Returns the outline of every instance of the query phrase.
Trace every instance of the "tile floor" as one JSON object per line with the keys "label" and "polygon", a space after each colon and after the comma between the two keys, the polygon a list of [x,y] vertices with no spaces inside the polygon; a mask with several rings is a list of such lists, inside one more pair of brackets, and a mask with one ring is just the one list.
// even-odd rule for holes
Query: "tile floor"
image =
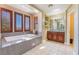
{"label": "tile floor", "polygon": [[39,45],[27,52],[22,55],[72,55],[73,53],[73,49],[71,47],[67,46],[62,43],[55,42],[47,41]]}

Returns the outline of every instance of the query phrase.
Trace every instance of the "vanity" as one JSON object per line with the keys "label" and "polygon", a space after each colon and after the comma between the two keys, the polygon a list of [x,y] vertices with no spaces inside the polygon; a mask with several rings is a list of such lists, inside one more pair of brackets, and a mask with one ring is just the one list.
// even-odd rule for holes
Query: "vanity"
{"label": "vanity", "polygon": [[64,43],[65,33],[63,32],[59,32],[47,31],[47,39],[52,41],[56,41],[59,42]]}
{"label": "vanity", "polygon": [[61,15],[56,16],[52,16],[51,18],[50,25],[50,30],[47,31],[47,39],[53,41],[64,43],[65,39],[65,28],[66,30],[65,26],[66,22],[65,24],[65,15],[63,14],[64,15],[59,16]]}

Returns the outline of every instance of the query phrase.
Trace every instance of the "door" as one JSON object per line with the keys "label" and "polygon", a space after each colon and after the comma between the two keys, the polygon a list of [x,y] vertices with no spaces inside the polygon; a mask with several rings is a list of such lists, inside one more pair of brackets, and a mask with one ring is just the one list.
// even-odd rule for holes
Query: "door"
{"label": "door", "polygon": [[74,13],[71,13],[70,16],[70,45],[73,46],[74,34]]}

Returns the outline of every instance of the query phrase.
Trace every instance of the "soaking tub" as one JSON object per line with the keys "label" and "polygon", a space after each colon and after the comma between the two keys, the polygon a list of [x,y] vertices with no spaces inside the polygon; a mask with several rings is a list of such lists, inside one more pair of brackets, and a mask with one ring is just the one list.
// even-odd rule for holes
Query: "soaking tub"
{"label": "soaking tub", "polygon": [[2,44],[2,48],[0,48],[0,55],[19,55],[24,53],[29,50],[33,48],[42,42],[42,40],[41,35],[29,34],[25,34],[27,35],[21,35],[15,36],[5,37],[6,42],[3,42]]}

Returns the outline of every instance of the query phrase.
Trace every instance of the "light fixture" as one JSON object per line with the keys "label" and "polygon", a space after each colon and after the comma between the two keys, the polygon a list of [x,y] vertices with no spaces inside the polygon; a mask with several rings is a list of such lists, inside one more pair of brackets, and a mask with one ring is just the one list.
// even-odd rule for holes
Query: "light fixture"
{"label": "light fixture", "polygon": [[49,8],[53,6],[53,4],[49,4],[48,6]]}
{"label": "light fixture", "polygon": [[62,10],[59,8],[55,9],[54,8],[53,12],[60,12]]}

